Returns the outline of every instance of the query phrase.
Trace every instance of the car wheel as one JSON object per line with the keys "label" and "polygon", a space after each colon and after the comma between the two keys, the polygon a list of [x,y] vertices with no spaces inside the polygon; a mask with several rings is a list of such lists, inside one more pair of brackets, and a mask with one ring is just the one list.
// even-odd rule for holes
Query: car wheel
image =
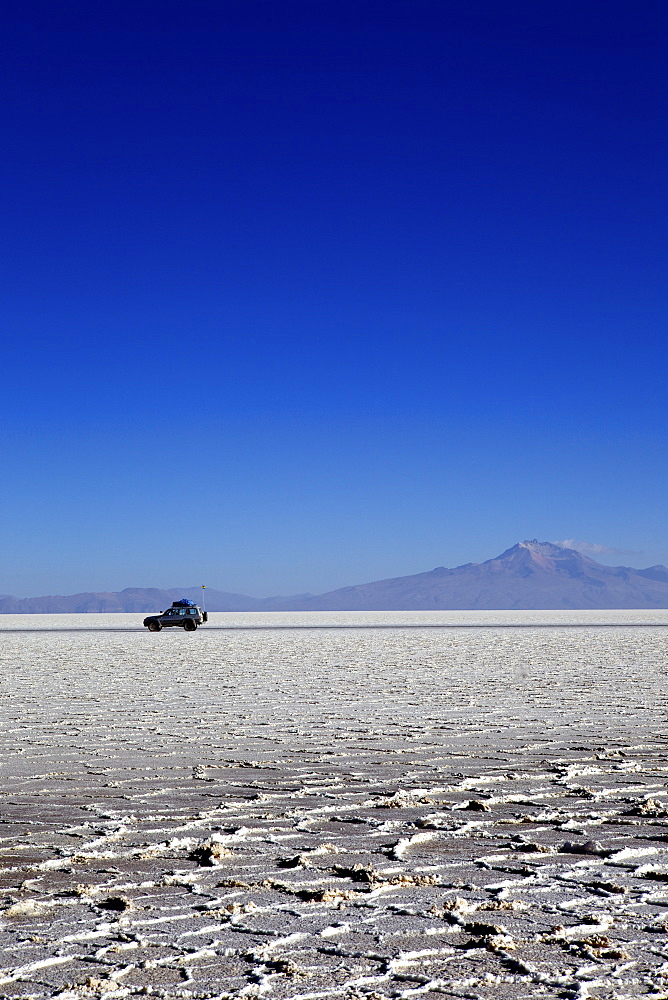
{"label": "car wheel", "polygon": [[160,631],[162,627],[158,621],[151,621],[148,625],[148,630],[154,632]]}
{"label": "car wheel", "polygon": [[184,629],[188,631],[193,631],[197,628],[197,624],[191,619],[187,619],[184,623]]}

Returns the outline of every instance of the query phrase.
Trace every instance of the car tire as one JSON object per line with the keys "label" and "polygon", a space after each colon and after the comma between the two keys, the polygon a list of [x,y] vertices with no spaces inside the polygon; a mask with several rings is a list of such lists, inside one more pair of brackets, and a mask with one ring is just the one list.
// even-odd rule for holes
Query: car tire
{"label": "car tire", "polygon": [[187,619],[184,623],[184,630],[189,631],[194,631],[197,627],[197,623],[191,619]]}
{"label": "car tire", "polygon": [[162,628],[161,624],[157,621],[150,621],[147,627],[149,631],[156,632],[160,631]]}

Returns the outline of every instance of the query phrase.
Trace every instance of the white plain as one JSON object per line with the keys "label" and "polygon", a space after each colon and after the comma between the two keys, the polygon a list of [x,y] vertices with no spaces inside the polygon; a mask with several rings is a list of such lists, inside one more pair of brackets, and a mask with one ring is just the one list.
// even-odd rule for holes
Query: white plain
{"label": "white plain", "polygon": [[151,635],[140,626],[143,615],[3,616],[0,620],[4,762],[0,890],[4,894],[2,995],[39,997],[130,996],[147,990],[164,997],[399,997],[439,995],[514,998],[537,995],[668,996],[665,933],[668,908],[668,764],[665,758],[668,612],[451,612],[210,615],[210,624],[189,635],[178,628]]}

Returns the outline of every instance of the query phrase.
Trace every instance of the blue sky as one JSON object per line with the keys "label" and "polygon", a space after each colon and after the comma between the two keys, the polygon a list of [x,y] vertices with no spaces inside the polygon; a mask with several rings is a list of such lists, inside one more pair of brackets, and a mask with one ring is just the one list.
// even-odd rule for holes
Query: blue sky
{"label": "blue sky", "polygon": [[31,6],[9,21],[2,41],[3,418],[6,434],[0,509],[4,523],[0,592],[26,595],[198,583],[258,595],[312,591],[489,558],[522,538],[575,539],[597,547],[600,561],[640,566],[668,560],[665,509],[666,425],[666,247],[668,83],[665,11],[657,4],[347,3],[246,1],[242,3],[113,5],[103,16],[89,5]]}

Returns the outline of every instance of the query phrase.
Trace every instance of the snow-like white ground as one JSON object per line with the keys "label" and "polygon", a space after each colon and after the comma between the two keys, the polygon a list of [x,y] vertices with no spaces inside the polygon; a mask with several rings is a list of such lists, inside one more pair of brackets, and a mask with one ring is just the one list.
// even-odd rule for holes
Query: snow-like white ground
{"label": "snow-like white ground", "polygon": [[0,616],[1,719],[4,750],[0,836],[1,996],[78,998],[119,996],[317,998],[454,997],[668,997],[668,762],[666,758],[668,612],[448,612],[287,614],[216,614],[194,634],[171,628],[154,635],[141,628],[142,615]]}

